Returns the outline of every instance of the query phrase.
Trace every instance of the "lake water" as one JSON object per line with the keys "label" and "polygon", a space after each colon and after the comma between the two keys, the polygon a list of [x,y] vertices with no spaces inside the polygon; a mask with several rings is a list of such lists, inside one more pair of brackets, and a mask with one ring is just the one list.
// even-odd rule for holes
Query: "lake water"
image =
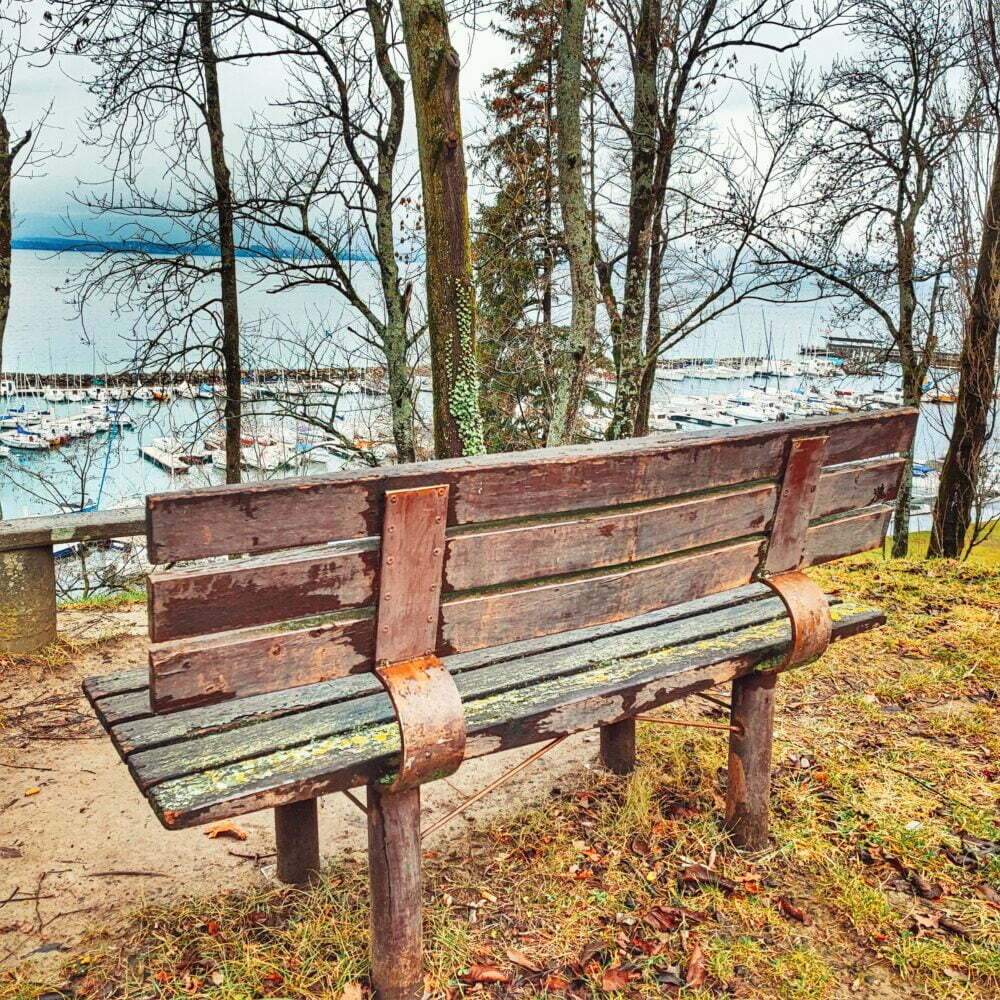
{"label": "lake water", "polygon": [[[100,503],[103,507],[140,501],[146,493],[220,480],[220,471],[212,468],[176,478],[146,461],[138,449],[159,436],[185,431],[197,417],[201,431],[216,419],[212,404],[183,400],[168,406],[133,402],[130,411],[137,423],[133,430],[88,439],[44,453],[15,452],[0,464],[0,502],[4,518],[52,512],[61,504]],[[118,314],[105,302],[88,310],[85,327],[67,300],[67,278],[87,262],[85,255],[15,251],[13,262],[13,299],[4,348],[4,369],[17,372],[118,372],[131,354],[130,338],[137,317],[132,313]],[[298,336],[308,332],[312,347],[319,341],[321,365],[376,360],[351,331],[361,327],[330,290],[311,288],[273,295],[264,286],[246,290],[241,299],[241,321],[248,329],[264,331],[251,349],[264,356],[263,345],[276,324]],[[719,357],[766,354],[769,341],[775,356],[793,357],[803,344],[819,341],[831,319],[829,307],[812,303],[780,305],[753,303],[727,315],[678,348],[677,356]],[[950,418],[949,407],[926,407],[918,436],[917,459],[924,461],[943,455]],[[688,380],[670,384],[670,392],[689,395],[723,394],[741,388],[737,382]],[[362,403],[351,400],[344,415],[348,422],[363,420]],[[79,412],[80,404],[55,404],[58,416]],[[837,383],[854,388],[870,388],[871,382],[844,378]],[[253,272],[246,261],[241,262],[241,277],[249,284]],[[319,472],[323,468],[314,464],[300,471]],[[374,276],[362,278],[374,292]],[[28,408],[43,406],[42,401],[28,401]],[[370,271],[364,263],[354,265],[361,272]]]}

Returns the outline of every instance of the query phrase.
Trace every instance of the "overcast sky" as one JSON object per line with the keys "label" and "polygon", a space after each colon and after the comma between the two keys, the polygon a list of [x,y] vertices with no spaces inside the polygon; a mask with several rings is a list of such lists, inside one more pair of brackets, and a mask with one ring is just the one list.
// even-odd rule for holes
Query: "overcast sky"
{"label": "overcast sky", "polygon": [[[19,237],[61,235],[66,227],[61,223],[68,211],[81,212],[74,205],[72,193],[81,183],[101,182],[107,175],[100,163],[99,152],[82,140],[80,126],[90,101],[84,82],[92,69],[85,57],[62,57],[50,62],[40,57],[24,61],[17,67],[8,113],[13,132],[17,133],[38,119],[50,102],[53,108],[43,135],[48,146],[61,146],[64,155],[45,164],[44,175],[15,181],[15,232]],[[284,96],[287,83],[278,58],[256,62],[252,71],[224,65],[221,70],[222,95],[227,118],[233,123],[228,129],[227,144],[236,150],[242,143],[240,128],[254,110],[263,110],[269,101]],[[474,131],[477,124],[483,76],[510,58],[509,44],[494,34],[485,21],[474,33],[461,25],[453,26],[453,41],[463,57],[462,90],[467,133]],[[23,6],[37,18],[25,35],[25,43],[36,43],[44,0],[27,0]],[[408,107],[408,131],[412,131],[412,113]]]}

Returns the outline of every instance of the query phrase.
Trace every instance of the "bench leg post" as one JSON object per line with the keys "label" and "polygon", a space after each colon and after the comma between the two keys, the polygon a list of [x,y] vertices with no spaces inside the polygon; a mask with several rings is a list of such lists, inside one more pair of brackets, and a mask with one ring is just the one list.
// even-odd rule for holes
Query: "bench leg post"
{"label": "bench leg post", "polygon": [[277,859],[277,878],[282,882],[292,884],[303,884],[316,878],[320,869],[317,799],[313,798],[275,807],[275,828]]}
{"label": "bench leg post", "polygon": [[368,830],[372,949],[372,985],[379,1000],[418,1000],[423,994],[420,814],[420,787],[398,792],[388,792],[376,784],[368,784]]}
{"label": "bench leg post", "polygon": [[635,719],[627,718],[615,723],[600,727],[600,754],[603,765],[615,774],[624,775],[632,772],[636,766],[635,738]]}
{"label": "bench leg post", "polygon": [[728,780],[725,823],[737,847],[753,851],[763,851],[768,845],[768,805],[770,788],[775,692],[777,675],[773,673],[755,673],[738,678],[732,684],[731,715],[732,725],[738,728],[729,735]]}

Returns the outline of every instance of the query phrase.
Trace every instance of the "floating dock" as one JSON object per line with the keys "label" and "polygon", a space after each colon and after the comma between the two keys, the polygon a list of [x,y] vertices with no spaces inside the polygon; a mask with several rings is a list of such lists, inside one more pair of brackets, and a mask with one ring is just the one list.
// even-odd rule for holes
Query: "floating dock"
{"label": "floating dock", "polygon": [[143,445],[138,449],[143,458],[160,468],[173,474],[187,474],[191,465],[181,456],[152,446]]}

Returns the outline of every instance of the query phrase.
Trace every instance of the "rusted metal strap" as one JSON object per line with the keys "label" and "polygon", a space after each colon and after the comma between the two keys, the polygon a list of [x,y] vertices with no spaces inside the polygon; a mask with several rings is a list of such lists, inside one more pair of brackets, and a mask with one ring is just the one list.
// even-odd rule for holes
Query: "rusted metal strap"
{"label": "rusted metal strap", "polygon": [[792,571],[765,578],[763,582],[773,590],[782,601],[788,613],[792,630],[792,644],[784,659],[773,669],[782,670],[803,665],[821,655],[830,644],[832,633],[832,621],[827,597],[817,583],[803,573]]}
{"label": "rusted metal strap", "polygon": [[826,596],[815,582],[799,570],[806,556],[807,532],[826,452],[827,437],[820,436],[791,439],[767,549],[759,576],[781,599],[788,613],[792,629],[792,644],[787,654],[775,669],[780,670],[801,665],[820,656],[829,644],[832,632],[832,621]]}
{"label": "rusted metal strap", "polygon": [[380,588],[376,619],[376,673],[391,699],[400,728],[401,750],[398,773],[388,790],[401,791],[455,772],[464,758],[466,734],[461,699],[452,676],[435,654],[443,568],[448,489],[447,485],[387,492],[381,550]]}

